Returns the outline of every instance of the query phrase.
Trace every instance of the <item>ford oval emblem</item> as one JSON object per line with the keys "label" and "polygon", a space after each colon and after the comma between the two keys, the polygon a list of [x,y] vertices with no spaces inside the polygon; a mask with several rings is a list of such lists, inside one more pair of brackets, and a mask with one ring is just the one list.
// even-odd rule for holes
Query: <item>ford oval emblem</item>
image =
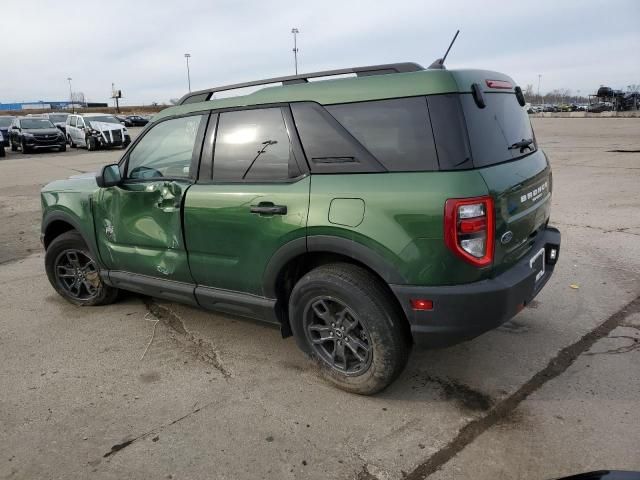
{"label": "ford oval emblem", "polygon": [[513,233],[510,231],[506,231],[501,237],[501,243],[506,245],[507,244],[511,241],[513,237]]}

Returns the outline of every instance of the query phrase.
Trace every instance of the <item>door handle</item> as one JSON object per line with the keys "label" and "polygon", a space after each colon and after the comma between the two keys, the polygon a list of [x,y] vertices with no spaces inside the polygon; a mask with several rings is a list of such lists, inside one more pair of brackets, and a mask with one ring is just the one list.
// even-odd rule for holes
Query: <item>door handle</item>
{"label": "door handle", "polygon": [[249,212],[264,215],[287,215],[287,206],[283,205],[275,205],[271,202],[261,202],[257,205],[252,205]]}

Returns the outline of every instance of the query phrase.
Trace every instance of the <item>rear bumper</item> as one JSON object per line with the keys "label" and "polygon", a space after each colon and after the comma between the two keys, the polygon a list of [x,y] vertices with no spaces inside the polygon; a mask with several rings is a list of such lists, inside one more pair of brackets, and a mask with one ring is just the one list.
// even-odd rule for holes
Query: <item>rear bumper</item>
{"label": "rear bumper", "polygon": [[[561,236],[558,229],[547,227],[539,237],[527,255],[511,268],[494,278],[468,284],[449,286],[426,286],[390,285],[404,310],[409,322],[415,345],[429,347],[443,347],[473,338],[504,323],[513,317],[539,293],[551,276],[559,255]],[[546,250],[545,259],[545,273],[537,282],[535,278],[536,274],[530,267],[530,260],[543,246]],[[410,299],[427,299],[433,301],[433,311],[417,311],[412,309]],[[549,260],[549,252],[552,247],[558,251],[555,261]]]}

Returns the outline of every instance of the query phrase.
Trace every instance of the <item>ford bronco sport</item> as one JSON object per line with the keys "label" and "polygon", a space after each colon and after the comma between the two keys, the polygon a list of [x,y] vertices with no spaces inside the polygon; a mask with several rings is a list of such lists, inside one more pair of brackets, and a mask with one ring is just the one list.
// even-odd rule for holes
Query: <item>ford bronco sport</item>
{"label": "ford bronco sport", "polygon": [[[83,175],[51,183],[42,189],[42,235],[48,279],[59,294],[76,305],[102,305],[114,302],[120,289],[271,322],[280,327],[284,337],[291,335],[332,383],[353,393],[372,394],[389,385],[404,368],[412,345],[443,346],[470,339],[511,319],[538,294],[550,277],[559,256],[560,233],[549,225],[552,179],[548,158],[538,147],[524,105],[522,92],[507,75],[489,71],[430,69],[407,63],[320,72],[226,86],[186,94],[178,105],[158,113],[117,164],[105,166],[97,175]],[[277,83],[246,95],[214,100],[215,92]],[[354,77],[309,82],[309,78],[349,74]]]}

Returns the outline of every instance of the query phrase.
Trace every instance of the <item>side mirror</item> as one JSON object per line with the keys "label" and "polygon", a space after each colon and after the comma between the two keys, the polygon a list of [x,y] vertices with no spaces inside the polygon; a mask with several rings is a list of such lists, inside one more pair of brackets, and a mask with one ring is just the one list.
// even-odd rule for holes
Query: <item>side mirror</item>
{"label": "side mirror", "polygon": [[116,186],[120,184],[122,180],[119,167],[117,164],[105,165],[101,170],[96,176],[96,181],[97,185],[101,188],[106,188]]}

